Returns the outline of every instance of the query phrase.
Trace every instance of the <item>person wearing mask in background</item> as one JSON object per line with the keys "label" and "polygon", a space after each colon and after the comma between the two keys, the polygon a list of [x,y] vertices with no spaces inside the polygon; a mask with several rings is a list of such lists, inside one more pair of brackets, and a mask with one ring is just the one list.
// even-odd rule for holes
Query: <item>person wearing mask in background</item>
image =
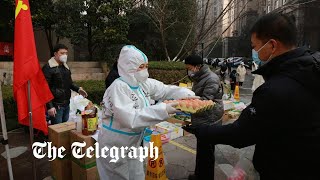
{"label": "person wearing mask in background", "polygon": [[217,77],[219,77],[221,82],[224,84],[226,84],[225,80],[226,76],[226,69],[223,69],[222,67],[220,68],[214,72],[216,73],[215,74],[219,76]]}
{"label": "person wearing mask in background", "polygon": [[231,73],[232,68],[232,64],[233,64],[231,59],[228,59],[227,62],[227,67],[229,76]]}
{"label": "person wearing mask in background", "polygon": [[71,75],[71,71],[66,63],[67,61],[68,49],[65,45],[61,44],[56,44],[53,50],[54,55],[48,62],[48,63],[43,66],[42,70],[47,81],[51,91],[55,99],[46,104],[47,108],[50,121],[51,119],[51,124],[56,124],[68,121],[69,117],[69,112],[70,108],[69,107],[71,95],[71,90],[78,92],[81,96],[87,97],[86,91],[82,88],[75,85],[72,80]]}
{"label": "person wearing mask in background", "polygon": [[232,70],[229,77],[230,79],[230,87],[233,92],[235,89],[236,84],[237,86],[237,74],[236,70]]}
{"label": "person wearing mask in background", "polygon": [[[169,114],[179,112],[174,108],[178,103],[165,104],[161,102],[168,99],[173,99],[196,98],[194,92],[186,88],[166,85],[159,81],[149,78],[148,67],[148,59],[146,55],[134,46],[130,45],[126,45],[121,50],[118,61],[118,70],[120,77],[113,82],[105,92],[103,100],[105,106],[104,116],[102,122],[102,128],[99,132],[98,137],[98,141],[100,148],[107,147],[134,147],[138,148],[143,140],[145,128],[156,124],[169,118]],[[100,179],[107,180],[141,180],[145,179],[143,164],[139,159],[131,159],[128,157],[129,149],[126,152],[126,158],[120,158],[116,163],[110,163],[111,157],[104,158],[100,157],[96,161]],[[161,103],[154,105],[150,105],[150,100],[156,100]]]}
{"label": "person wearing mask in background", "polygon": [[[221,82],[218,76],[210,70],[210,68],[206,65],[204,65],[201,57],[196,55],[190,55],[185,60],[185,64],[189,78],[193,81],[193,85],[192,89],[195,93],[195,95],[200,97],[201,100],[211,100],[216,103],[213,109],[204,112],[199,114],[191,114],[191,122],[193,126],[203,125],[210,126],[219,121],[218,124],[221,124],[221,119],[224,113],[223,100],[222,102],[223,91]],[[197,139],[197,148],[196,161],[195,174],[189,176],[189,180],[201,179],[214,179],[214,163],[215,159],[214,154],[215,146],[208,143],[202,140]]]}
{"label": "person wearing mask in background", "polygon": [[239,86],[242,86],[244,81],[245,81],[246,71],[246,69],[243,62],[241,62],[237,69],[238,78]]}
{"label": "person wearing mask in background", "polygon": [[252,56],[257,58],[266,63],[252,73],[262,75],[266,82],[258,87],[253,94],[251,104],[243,110],[239,118],[234,123],[223,126],[182,127],[186,130],[195,134],[198,139],[202,139],[212,144],[224,144],[239,148],[250,146],[255,144],[255,150],[253,158],[253,164],[255,168],[259,173],[262,180],[310,180],[319,179],[319,166],[316,165],[320,162],[320,110],[319,96],[320,88],[320,83],[314,83],[319,82],[320,76],[320,52],[312,52],[307,48],[297,48],[297,29],[294,22],[286,15],[275,13],[270,13],[261,17],[254,25],[251,30]]}
{"label": "person wearing mask in background", "polygon": [[105,80],[105,83],[106,89],[112,84],[114,80],[120,77],[118,71],[117,65],[117,61],[113,64],[112,68],[109,73]]}

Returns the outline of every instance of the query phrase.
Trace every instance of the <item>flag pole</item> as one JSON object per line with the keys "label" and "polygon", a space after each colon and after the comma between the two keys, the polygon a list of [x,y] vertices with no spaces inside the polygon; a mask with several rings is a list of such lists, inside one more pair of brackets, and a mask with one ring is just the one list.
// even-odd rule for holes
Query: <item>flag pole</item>
{"label": "flag pole", "polygon": [[[31,95],[31,84],[29,79],[27,84],[28,98],[28,102],[29,118],[29,126],[30,138],[31,148],[32,150],[32,146],[34,142],[33,126],[32,117],[32,112]],[[33,179],[35,180],[37,179],[36,172],[36,162],[34,156],[32,162],[33,167],[32,165],[33,173]]]}
{"label": "flag pole", "polygon": [[9,147],[8,142],[8,138],[6,125],[4,109],[3,102],[2,92],[2,88],[0,84],[0,105],[1,123],[3,136],[3,140],[1,140],[3,145],[5,145],[5,149],[7,156],[7,163],[9,176],[10,180],[13,180],[13,176],[11,160],[10,155]]}

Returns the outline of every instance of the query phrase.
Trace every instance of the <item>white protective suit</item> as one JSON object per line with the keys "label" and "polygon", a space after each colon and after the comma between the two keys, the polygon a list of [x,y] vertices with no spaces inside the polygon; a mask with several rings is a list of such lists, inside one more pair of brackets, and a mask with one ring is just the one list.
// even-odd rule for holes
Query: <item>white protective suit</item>
{"label": "white protective suit", "polygon": [[[190,96],[194,96],[193,92],[185,88],[181,88],[176,86],[169,86],[149,77],[145,83],[139,83],[134,75],[140,65],[148,62],[146,55],[134,46],[127,45],[122,48],[118,61],[118,69],[120,78],[116,79],[106,91],[103,98],[105,106],[105,117],[102,124],[103,128],[99,131],[98,140],[100,149],[106,145],[109,149],[113,146],[119,147],[139,147],[143,139],[144,131],[145,127],[154,125],[170,117],[167,112],[165,103],[160,103],[150,106],[150,99],[161,101],[167,99],[178,99]],[[142,162],[137,159],[121,158],[115,163],[110,162],[110,155],[106,159],[102,158],[97,159],[97,167],[101,180],[145,180],[145,175]]]}

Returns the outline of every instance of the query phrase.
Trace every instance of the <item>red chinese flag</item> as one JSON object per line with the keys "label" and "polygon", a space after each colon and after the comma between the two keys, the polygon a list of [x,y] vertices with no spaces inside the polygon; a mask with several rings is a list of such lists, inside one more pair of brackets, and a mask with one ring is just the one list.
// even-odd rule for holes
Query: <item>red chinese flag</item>
{"label": "red chinese flag", "polygon": [[33,127],[42,131],[46,134],[48,133],[47,124],[45,116],[45,104],[54,98],[50,90],[46,80],[41,69],[37,56],[32,23],[29,3],[28,0],[16,0],[15,24],[14,35],[14,70],[13,74],[14,78],[14,97],[17,103],[18,113],[18,117],[19,123],[25,125],[29,126],[28,94],[27,87],[27,82],[30,81],[31,86],[30,90],[31,94],[32,118],[33,122]]}

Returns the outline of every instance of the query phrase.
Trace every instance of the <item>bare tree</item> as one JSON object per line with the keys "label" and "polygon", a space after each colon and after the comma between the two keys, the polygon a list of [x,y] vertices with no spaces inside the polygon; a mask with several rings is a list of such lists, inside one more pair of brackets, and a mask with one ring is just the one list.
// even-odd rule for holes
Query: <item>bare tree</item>
{"label": "bare tree", "polygon": [[[214,21],[210,22],[207,21],[209,13],[212,3],[212,0],[207,0],[207,1],[204,6],[200,6],[200,8],[194,13],[199,13],[197,12],[202,11],[203,12],[201,16],[197,16],[197,17],[193,23],[193,25],[188,34],[178,53],[174,58],[173,60],[175,61],[179,61],[179,57],[183,57],[189,52],[193,51],[199,43],[200,42],[204,40],[208,35],[216,30],[217,25],[223,18],[226,14],[232,7],[232,2],[235,0],[230,0],[228,4],[226,6]],[[196,30],[195,29],[196,27],[200,27],[199,31],[196,34],[195,38],[189,40],[191,32]],[[180,55],[185,47],[186,43],[188,40],[193,41],[191,46],[187,49],[185,51],[182,55]]]}
{"label": "bare tree", "polygon": [[[246,3],[239,12],[237,16],[228,26],[221,34],[218,39],[217,39],[215,43],[207,55],[207,56],[204,57],[208,57],[218,42],[221,38],[224,33],[229,29],[234,22],[240,18],[241,14],[245,8],[246,6],[249,2],[248,0]],[[208,46],[203,49],[206,49],[209,45],[208,43]]]}
{"label": "bare tree", "polygon": [[[210,4],[212,3],[207,3],[211,0],[207,0],[205,7],[201,7],[201,8],[206,10],[205,11],[201,17],[200,15],[200,20],[198,19],[194,22],[194,26],[192,26],[192,28],[199,27],[201,27],[193,41],[192,46],[185,50],[185,52],[181,55],[187,40],[190,38],[188,34],[178,54],[174,57],[173,61],[179,61],[179,57],[183,57],[194,50],[200,42],[204,41],[211,33],[215,31],[218,25],[221,21],[225,20],[224,17],[231,9],[238,5],[240,1],[237,1],[237,3],[234,3],[235,0],[230,0],[228,4],[226,6],[218,16],[213,22],[209,22],[206,20],[208,15],[207,11],[210,10]],[[213,48],[210,51],[210,53],[225,32],[229,29],[234,22],[239,19],[243,11],[249,2],[248,0],[245,5],[242,8],[237,15],[233,20],[222,32],[218,37],[214,44]],[[211,44],[212,43],[208,43],[200,52],[208,48]],[[190,32],[195,30],[194,29],[190,29]]]}
{"label": "bare tree", "polygon": [[166,57],[168,61],[171,61],[170,55],[169,55],[167,47],[166,38],[166,31],[170,28],[176,23],[177,23],[177,19],[173,18],[174,14],[176,10],[170,10],[170,8],[168,8],[170,0],[153,0],[155,1],[151,1],[151,6],[147,12],[146,14],[151,20],[158,30],[160,32],[162,45],[165,52]]}

